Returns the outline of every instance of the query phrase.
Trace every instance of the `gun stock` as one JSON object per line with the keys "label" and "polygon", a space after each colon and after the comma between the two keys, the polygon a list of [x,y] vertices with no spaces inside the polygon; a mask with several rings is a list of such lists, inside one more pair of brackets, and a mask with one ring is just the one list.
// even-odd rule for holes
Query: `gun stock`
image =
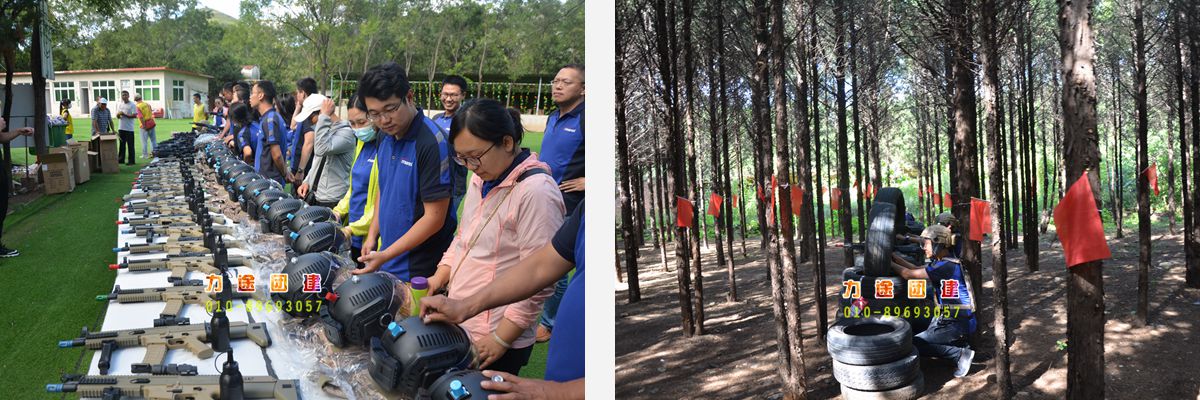
{"label": "gun stock", "polygon": [[[195,376],[64,376],[63,383],[46,385],[46,391],[52,393],[76,393],[82,398],[100,398],[141,397],[149,400],[202,399],[220,399],[220,375],[197,375]],[[243,377],[243,388],[247,399],[297,400],[299,396],[298,391],[298,380],[280,380],[272,377],[260,376]]]}

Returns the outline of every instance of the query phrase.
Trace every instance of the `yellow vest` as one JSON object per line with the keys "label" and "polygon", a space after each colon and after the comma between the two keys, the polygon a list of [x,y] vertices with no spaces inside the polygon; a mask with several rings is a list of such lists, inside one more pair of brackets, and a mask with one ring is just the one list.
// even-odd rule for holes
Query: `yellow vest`
{"label": "yellow vest", "polygon": [[193,108],[193,122],[207,122],[207,115],[205,110],[205,106],[202,104],[195,104]]}
{"label": "yellow vest", "polygon": [[[351,221],[348,226],[349,226],[353,235],[365,237],[369,230],[372,221],[378,195],[378,164],[377,162],[372,165],[368,187],[368,193],[362,216],[359,220]],[[353,189],[353,174],[351,170],[349,181],[349,188],[344,196],[333,210],[338,215],[348,215],[351,196]],[[364,144],[362,141],[358,141],[356,147],[354,161],[352,165],[357,162],[358,157]]]}

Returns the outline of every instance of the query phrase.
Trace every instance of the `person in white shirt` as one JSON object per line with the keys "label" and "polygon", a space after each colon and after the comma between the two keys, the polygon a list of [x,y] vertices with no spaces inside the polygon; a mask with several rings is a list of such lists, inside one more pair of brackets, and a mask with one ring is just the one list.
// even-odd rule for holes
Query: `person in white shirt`
{"label": "person in white shirt", "polygon": [[125,159],[126,150],[128,153],[127,165],[135,165],[134,136],[135,122],[137,118],[137,111],[136,104],[130,100],[129,91],[122,91],[120,100],[116,108],[118,120],[118,132],[119,136],[118,151],[118,162]]}

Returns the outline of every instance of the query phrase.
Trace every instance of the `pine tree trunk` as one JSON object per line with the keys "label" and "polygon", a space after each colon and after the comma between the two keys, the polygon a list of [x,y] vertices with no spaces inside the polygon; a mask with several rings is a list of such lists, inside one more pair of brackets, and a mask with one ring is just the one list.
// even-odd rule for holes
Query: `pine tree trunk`
{"label": "pine tree trunk", "polygon": [[[1191,70],[1189,89],[1191,124],[1192,129],[1190,142],[1193,156],[1200,154],[1200,63],[1196,56],[1200,53],[1200,29],[1196,20],[1200,7],[1194,2],[1189,2],[1190,7],[1188,28],[1189,38],[1189,62]],[[1200,288],[1200,241],[1200,213],[1195,209],[1200,203],[1200,189],[1196,186],[1200,178],[1200,163],[1192,159],[1191,168],[1191,198],[1192,216],[1190,229],[1191,237],[1186,243],[1192,250],[1187,259],[1186,286],[1193,288]],[[1185,170],[1184,175],[1190,173]]]}
{"label": "pine tree trunk", "polygon": [[[686,111],[686,129],[685,142],[687,151],[685,160],[688,176],[687,198],[693,200],[697,204],[703,204],[701,197],[696,189],[701,186],[697,176],[698,169],[696,163],[697,154],[696,145],[698,138],[695,133],[694,125],[694,81],[695,69],[694,65],[695,53],[691,33],[694,11],[694,0],[683,0],[684,19],[683,24],[683,49],[685,56],[684,69],[685,73]],[[689,244],[693,291],[692,300],[693,322],[695,326],[695,333],[702,336],[705,332],[704,323],[705,319],[703,295],[703,273],[700,246],[701,236],[698,230],[692,228],[688,230],[690,237]],[[699,207],[693,207],[693,220],[700,221],[700,229],[706,231],[703,215],[699,213]]]}
{"label": "pine tree trunk", "polygon": [[[634,238],[641,235],[640,231],[635,232],[634,213],[632,206],[632,200],[634,188],[631,182],[632,169],[629,155],[625,108],[624,83],[624,67],[623,58],[618,54],[616,58],[615,72],[617,149],[621,179],[621,223],[626,273],[628,281],[628,303],[637,303],[641,298],[638,277],[638,241]],[[624,47],[624,20],[616,23],[616,50],[620,54]],[[618,12],[618,18],[624,13]]]}
{"label": "pine tree trunk", "polygon": [[1148,122],[1146,75],[1146,48],[1143,20],[1143,5],[1141,0],[1133,0],[1134,16],[1135,96],[1135,106],[1137,114],[1138,158],[1137,192],[1138,202],[1139,250],[1138,283],[1138,302],[1135,323],[1138,327],[1147,325],[1149,294],[1149,267],[1151,255],[1150,228],[1149,180],[1145,170],[1149,167],[1148,154]]}
{"label": "pine tree trunk", "polygon": [[1008,344],[1009,337],[1006,251],[999,243],[1002,236],[1000,211],[1004,206],[1003,173],[999,161],[1001,157],[1000,145],[1002,141],[997,106],[1000,91],[999,78],[999,65],[1000,61],[996,28],[996,8],[995,0],[983,0],[981,6],[981,17],[982,51],[980,55],[980,62],[984,73],[982,81],[982,95],[986,135],[988,139],[987,152],[992,224],[990,238],[990,253],[992,257],[994,305],[995,359],[995,366],[997,386],[996,399],[1008,399],[1014,396],[1010,373],[1010,362]]}
{"label": "pine tree trunk", "polygon": [[[816,228],[813,237],[816,245],[815,249],[814,277],[815,289],[824,292],[826,258],[824,253],[825,245],[824,191],[827,187],[822,174],[820,127],[821,127],[820,99],[821,76],[818,70],[818,62],[817,57],[812,57],[810,61],[811,73],[812,131],[813,150],[812,157],[815,170],[810,186],[812,190],[816,208],[815,214]],[[819,49],[817,41],[819,29],[816,14],[819,0],[812,0],[810,7],[810,44],[809,49],[815,54]]]}
{"label": "pine tree trunk", "polygon": [[[1094,38],[1091,24],[1092,0],[1058,0],[1059,12],[1059,41],[1062,60],[1063,90],[1064,137],[1067,184],[1085,173],[1091,184],[1094,199],[1099,205],[1099,152],[1097,147],[1096,96],[1094,65]],[[1067,398],[1072,400],[1103,399],[1105,392],[1104,337],[1105,314],[1102,261],[1093,261],[1070,267],[1067,285],[1068,338],[1067,375]]]}
{"label": "pine tree trunk", "polygon": [[[656,0],[655,7],[656,48],[659,58],[660,74],[667,90],[662,94],[667,111],[668,151],[671,166],[668,179],[671,189],[670,208],[676,216],[680,211],[676,205],[678,198],[688,198],[687,185],[688,180],[683,151],[686,147],[679,123],[679,92],[674,74],[674,60],[671,56],[678,53],[669,42],[674,41],[674,24],[668,22],[668,11],[664,0]],[[676,226],[675,234],[676,271],[682,319],[682,331],[687,338],[696,334],[695,329],[694,313],[692,309],[692,286],[690,270],[690,247],[687,228]],[[669,11],[673,20],[674,10]]]}
{"label": "pine tree trunk", "polygon": [[[970,199],[979,195],[976,167],[976,102],[974,85],[972,32],[966,0],[952,0],[950,4],[951,14],[959,17],[954,25],[954,56],[953,71],[955,86],[955,94],[954,98],[955,110],[954,162],[958,164],[955,189],[952,194],[953,205],[952,210],[959,222],[957,231],[965,233],[969,223],[969,209]],[[982,293],[982,272],[979,258],[980,242],[968,241],[962,244],[961,262],[964,269],[970,277],[972,294],[977,296]],[[972,334],[973,340],[979,334]]]}

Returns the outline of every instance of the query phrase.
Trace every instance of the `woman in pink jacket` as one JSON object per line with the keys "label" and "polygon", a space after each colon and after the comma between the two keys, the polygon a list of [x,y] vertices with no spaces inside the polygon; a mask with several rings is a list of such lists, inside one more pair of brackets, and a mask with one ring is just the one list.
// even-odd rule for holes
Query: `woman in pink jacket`
{"label": "woman in pink jacket", "polygon": [[[474,172],[464,200],[460,226],[452,243],[442,259],[435,274],[429,278],[430,294],[445,286],[451,299],[468,298],[484,288],[551,240],[566,211],[559,190],[552,177],[548,166],[527,149],[519,147],[524,130],[520,123],[520,115],[514,110],[507,110],[495,100],[483,99],[467,103],[455,114],[450,127],[450,137],[455,161]],[[517,375],[528,360],[535,340],[535,328],[544,300],[554,292],[549,286],[529,299],[486,311],[460,324],[472,337],[480,366]]]}

